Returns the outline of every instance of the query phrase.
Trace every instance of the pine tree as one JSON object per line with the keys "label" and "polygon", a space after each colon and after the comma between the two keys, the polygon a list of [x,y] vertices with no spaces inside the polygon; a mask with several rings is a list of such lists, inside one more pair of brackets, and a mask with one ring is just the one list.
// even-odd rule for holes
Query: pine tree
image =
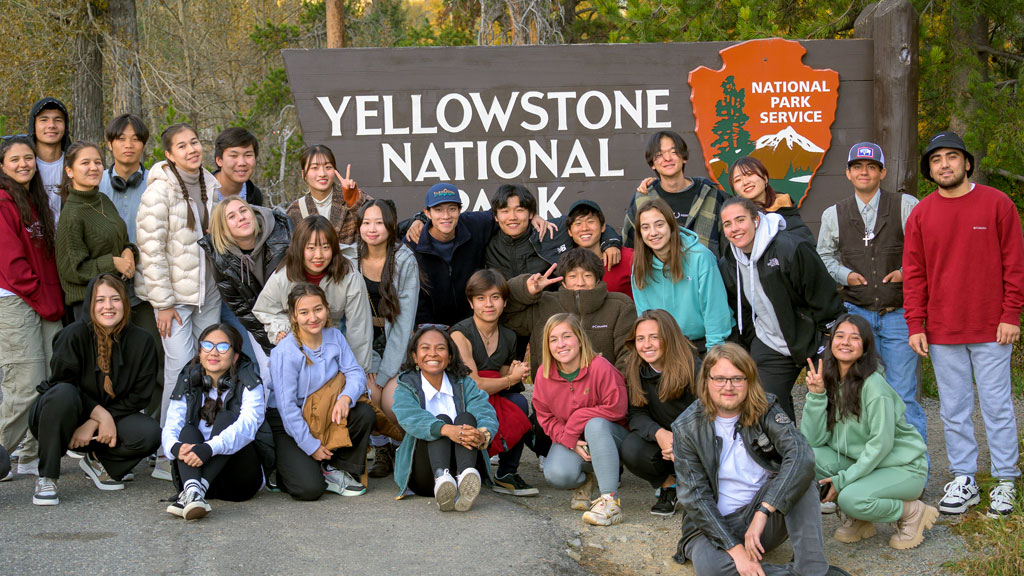
{"label": "pine tree", "polygon": [[[749,133],[744,127],[749,118],[744,112],[745,90],[736,87],[734,76],[729,75],[722,84],[723,96],[716,104],[716,115],[719,119],[711,130],[716,137],[710,146],[717,151],[717,157],[727,165],[731,165],[736,159],[750,154],[755,149]],[[731,187],[724,177],[719,182],[727,191],[731,191]]]}

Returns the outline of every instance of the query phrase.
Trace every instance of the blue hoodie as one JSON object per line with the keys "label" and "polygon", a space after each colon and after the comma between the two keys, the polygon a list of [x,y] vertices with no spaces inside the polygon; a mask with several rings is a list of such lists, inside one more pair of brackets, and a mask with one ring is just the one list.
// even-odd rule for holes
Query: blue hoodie
{"label": "blue hoodie", "polygon": [[685,336],[691,340],[705,339],[707,348],[723,342],[730,334],[734,323],[725,287],[712,252],[700,243],[697,234],[687,229],[679,229],[684,255],[683,263],[684,277],[680,282],[673,282],[658,257],[652,257],[653,271],[652,277],[647,278],[645,288],[639,289],[634,276],[632,281],[634,300],[638,315],[648,309],[665,309],[675,318]]}

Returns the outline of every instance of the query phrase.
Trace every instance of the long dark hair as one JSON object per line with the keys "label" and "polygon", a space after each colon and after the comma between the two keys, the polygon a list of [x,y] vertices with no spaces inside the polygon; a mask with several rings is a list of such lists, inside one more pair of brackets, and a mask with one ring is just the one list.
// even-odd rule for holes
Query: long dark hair
{"label": "long dark hair", "polygon": [[332,250],[331,260],[324,272],[327,277],[339,284],[350,270],[350,264],[347,258],[340,253],[340,246],[337,233],[329,220],[319,215],[310,215],[301,221],[296,227],[289,245],[277,269],[285,269],[287,277],[291,282],[305,282],[304,254],[305,246],[315,234],[321,234],[325,242],[331,246]]}
{"label": "long dark hair", "polygon": [[[189,200],[189,194],[186,185],[173,161],[167,158],[166,165],[179,183],[182,195],[186,203],[187,224],[191,228],[195,228],[195,218],[191,206],[188,206]],[[169,154],[173,141],[174,136],[179,133],[188,130],[198,137],[198,134],[192,126],[186,123],[178,123],[168,127],[162,132],[161,137],[162,146],[165,151],[165,155]],[[208,198],[206,187],[204,169],[200,166],[199,181],[199,185],[201,193],[201,202],[205,208]]]}
{"label": "long dark hair", "polygon": [[73,183],[72,178],[67,174],[67,169],[72,167],[78,157],[83,151],[91,148],[98,152],[102,161],[103,154],[101,149],[98,144],[82,140],[78,140],[71,144],[64,153],[64,165],[62,171],[62,177],[59,191],[62,202],[66,201],[73,187]]}
{"label": "long dark hair", "polygon": [[443,336],[449,351],[449,362],[445,370],[449,378],[454,384],[456,380],[469,375],[470,371],[462,360],[458,350],[447,330],[437,325],[427,324],[419,327],[413,334],[408,345],[406,359],[401,367],[402,371],[418,371],[419,367],[415,364],[414,355],[419,341],[424,334],[431,331],[437,332]]}
{"label": "long dark hair", "polygon": [[685,252],[672,208],[662,198],[656,198],[646,203],[635,212],[635,235],[633,265],[633,276],[639,289],[643,290],[647,282],[653,280],[654,270],[653,259],[655,255],[653,250],[644,243],[641,234],[640,220],[643,213],[649,211],[657,211],[664,217],[669,228],[669,261],[663,263],[663,274],[674,283],[680,282],[685,276]]}
{"label": "long dark hair", "polygon": [[[765,197],[763,203],[754,202],[760,210],[768,210],[775,202],[777,197],[777,193],[770,184],[770,177],[767,168],[761,160],[751,156],[747,156],[738,160],[732,164],[729,170],[729,179],[730,187],[733,187],[732,180],[735,176],[737,171],[743,175],[755,174],[765,180]],[[737,191],[733,188],[733,194],[739,195]]]}
{"label": "long dark hair", "polygon": [[[51,256],[55,254],[55,228],[54,215],[50,207],[49,198],[42,183],[37,164],[35,172],[27,188],[16,182],[0,170],[0,189],[7,191],[12,198],[18,211],[23,226],[27,229],[31,229],[38,223],[47,251]],[[36,149],[33,143],[29,138],[22,136],[17,136],[0,141],[0,167],[10,148],[17,144],[27,145],[35,157]],[[34,211],[38,222],[32,220]]]}
{"label": "long dark hair", "polygon": [[[837,422],[850,417],[858,420],[862,412],[861,392],[865,379],[875,372],[882,363],[875,345],[875,338],[870,325],[864,318],[851,314],[843,314],[836,320],[823,355],[823,368],[822,373],[827,399],[827,409],[826,416],[827,430],[831,431]],[[839,363],[832,354],[832,345],[837,328],[844,323],[854,324],[858,331],[862,342],[863,354],[850,366],[844,378],[840,377]]]}
{"label": "long dark hair", "polygon": [[[319,157],[331,164],[336,171],[338,166],[333,151],[327,146],[320,143],[315,145],[309,145],[303,148],[300,153],[300,170],[301,176],[304,182],[308,171],[313,160]],[[331,191],[337,191],[338,184],[336,179],[331,178]]]}
{"label": "long dark hair", "polygon": [[[378,314],[392,323],[401,312],[398,293],[395,286],[395,277],[396,255],[401,246],[401,239],[398,233],[398,223],[393,201],[388,199],[376,199],[370,202],[364,203],[357,215],[356,226],[357,231],[361,228],[366,210],[375,206],[379,208],[388,237],[386,244],[386,258],[381,274],[380,289],[381,297]],[[367,256],[369,248],[359,233],[357,243],[358,259],[361,267],[362,260]]]}
{"label": "long dark hair", "polygon": [[[189,384],[194,387],[197,383],[196,378],[200,379],[199,383],[204,393],[200,411],[200,416],[207,424],[212,426],[219,412],[223,407],[222,395],[225,388],[218,382],[217,398],[214,402],[206,396],[213,386],[212,379],[207,377],[205,369],[201,364],[200,355],[201,347],[197,345],[196,356],[189,362],[189,367],[199,366],[199,370],[192,369],[189,374],[191,379]],[[242,348],[242,335],[232,326],[225,323],[216,323],[203,330],[198,339],[199,344],[205,340],[207,336],[215,331],[222,331],[228,338],[234,358],[229,367],[228,374],[232,381],[237,381],[237,367],[243,355]]]}
{"label": "long dark hair", "polygon": [[641,383],[641,366],[646,363],[640,356],[636,349],[636,332],[640,323],[648,320],[657,323],[663,362],[663,366],[658,387],[658,396],[662,403],[680,398],[686,391],[696,396],[694,346],[682,333],[677,323],[670,313],[661,309],[650,309],[642,312],[633,324],[626,342],[628,351],[626,377],[629,404],[638,407],[647,406],[648,400]]}

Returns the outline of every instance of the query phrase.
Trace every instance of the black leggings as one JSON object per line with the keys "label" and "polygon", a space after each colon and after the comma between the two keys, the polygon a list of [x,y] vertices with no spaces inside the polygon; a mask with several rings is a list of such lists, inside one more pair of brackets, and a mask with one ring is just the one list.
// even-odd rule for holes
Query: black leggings
{"label": "black leggings", "polygon": [[620,448],[622,462],[630,472],[651,484],[655,488],[660,488],[667,477],[675,475],[673,462],[663,459],[660,444],[645,439],[636,432],[630,432],[624,440]]}
{"label": "black leggings", "polygon": [[[229,455],[216,455],[197,468],[190,466],[179,459],[175,461],[177,472],[176,484],[180,490],[188,480],[206,480],[208,487],[206,494],[207,499],[217,499],[234,502],[246,501],[254,496],[262,488],[263,478],[260,460],[257,454],[254,444],[250,442],[236,453]],[[179,433],[178,439],[180,443],[199,444],[206,441],[196,425],[185,425]],[[213,436],[219,433],[215,422]]]}
{"label": "black leggings", "polygon": [[798,365],[792,357],[781,354],[768,346],[759,339],[755,337],[751,345],[750,353],[758,368],[758,373],[765,392],[774,394],[777,398],[780,405],[793,422],[796,422],[794,406],[792,396],[792,390],[796,380],[804,366]]}
{"label": "black leggings", "polygon": [[[480,462],[480,451],[468,449],[444,436],[434,441],[426,441],[419,439],[414,439],[410,436],[406,441],[415,441],[415,447],[408,486],[414,493],[420,496],[433,497],[435,471],[447,469],[454,476],[470,468],[477,468],[479,472],[482,466],[489,464]],[[464,424],[476,427],[476,418],[466,411],[457,416],[453,423],[447,415],[441,414],[436,417],[446,424],[462,425]],[[481,477],[487,477],[482,472]]]}
{"label": "black leggings", "polygon": [[[36,399],[29,416],[30,431],[39,440],[40,476],[56,480],[60,475],[60,462],[76,429],[91,417],[85,411],[78,388],[71,384],[61,382],[54,385]],[[132,413],[114,418],[117,440],[115,448],[95,441],[77,450],[94,454],[112,479],[119,480],[136,466],[142,459],[155,452],[160,442],[160,429],[158,423],[140,413]]]}

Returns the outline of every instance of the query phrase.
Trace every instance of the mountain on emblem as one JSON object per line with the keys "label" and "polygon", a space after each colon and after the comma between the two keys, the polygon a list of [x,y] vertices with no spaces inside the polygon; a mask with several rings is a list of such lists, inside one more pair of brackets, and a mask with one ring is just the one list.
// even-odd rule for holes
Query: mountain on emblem
{"label": "mountain on emblem", "polygon": [[772,186],[777,192],[789,194],[798,205],[805,198],[816,170],[820,167],[831,142],[830,127],[835,118],[839,81],[838,73],[832,70],[815,70],[801,63],[806,50],[799,42],[775,38],[749,41],[731,46],[720,52],[724,65],[718,71],[700,67],[690,72],[691,101],[696,121],[696,131],[704,156],[709,175],[731,195],[732,191],[728,176],[729,165],[746,156],[756,157],[767,167]]}

